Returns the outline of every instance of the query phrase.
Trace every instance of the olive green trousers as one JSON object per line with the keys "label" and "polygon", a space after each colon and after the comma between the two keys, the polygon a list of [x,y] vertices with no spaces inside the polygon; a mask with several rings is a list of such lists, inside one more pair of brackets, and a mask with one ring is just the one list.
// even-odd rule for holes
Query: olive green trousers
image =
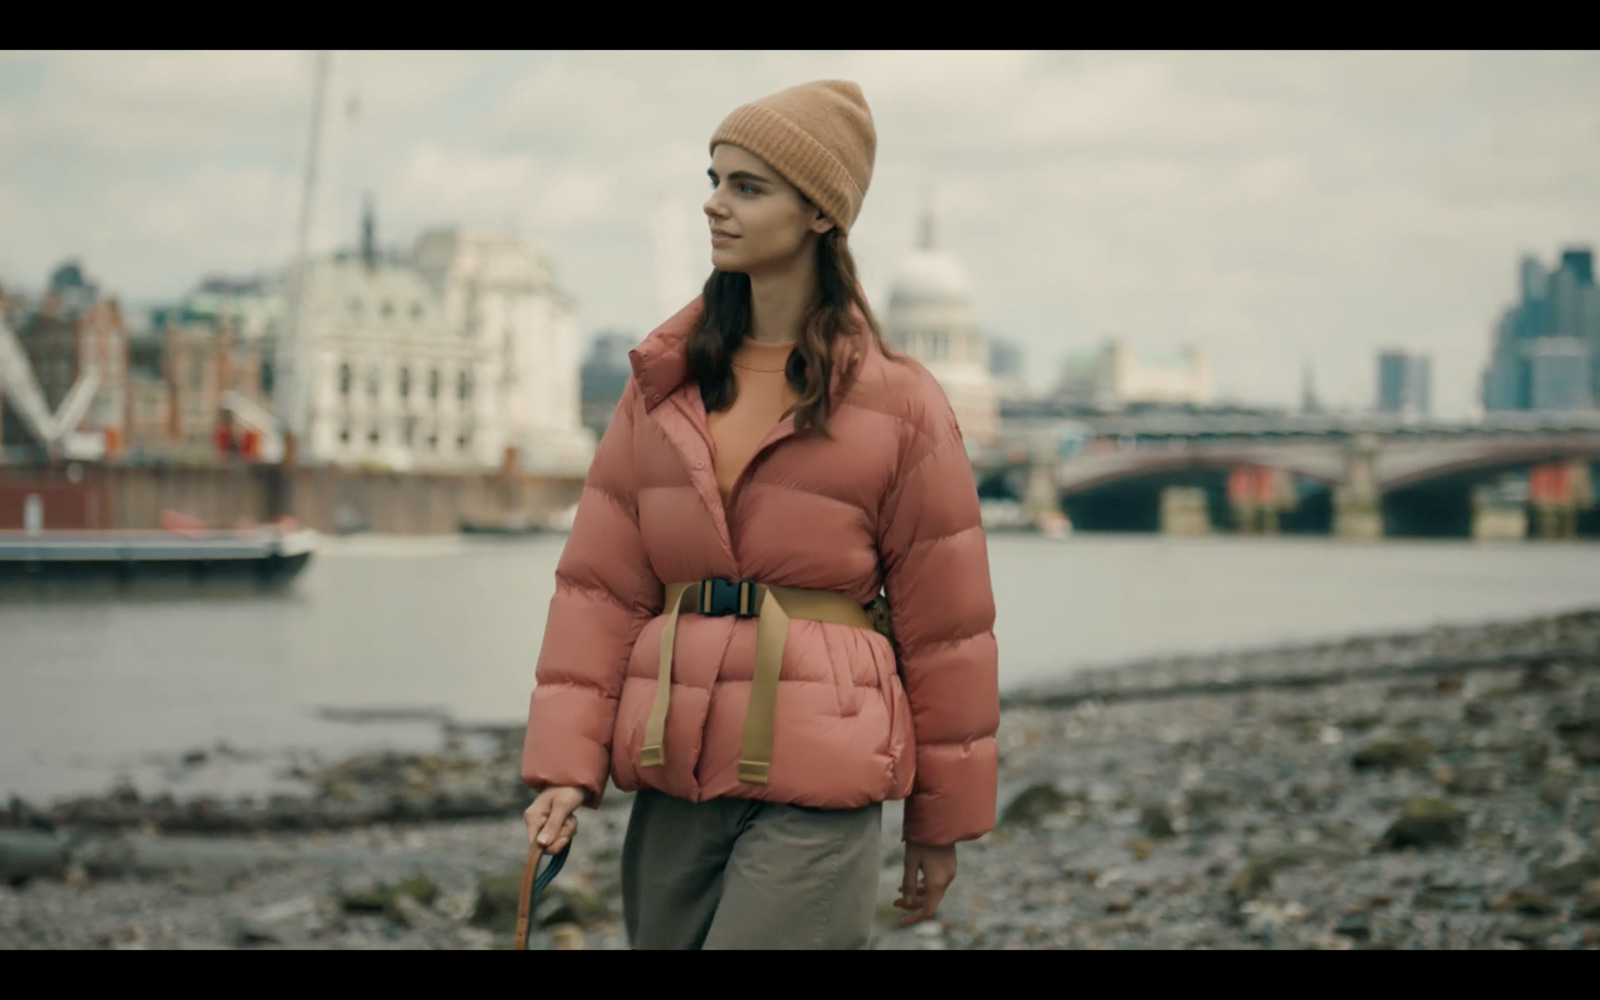
{"label": "olive green trousers", "polygon": [[870,943],[880,883],[882,804],[846,810],[827,810],[727,797],[696,803],[644,788],[635,795],[622,853],[622,889],[625,927],[631,948],[643,950],[692,949],[866,949]]}

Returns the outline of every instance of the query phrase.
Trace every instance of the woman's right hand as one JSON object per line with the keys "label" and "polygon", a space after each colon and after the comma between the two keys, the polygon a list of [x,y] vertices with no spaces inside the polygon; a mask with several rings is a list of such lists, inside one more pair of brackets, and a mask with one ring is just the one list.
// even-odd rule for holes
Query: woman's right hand
{"label": "woman's right hand", "polygon": [[577,828],[577,821],[573,811],[584,802],[585,792],[581,787],[549,787],[539,793],[524,815],[529,837],[530,847],[536,840],[548,854],[558,854],[569,844]]}

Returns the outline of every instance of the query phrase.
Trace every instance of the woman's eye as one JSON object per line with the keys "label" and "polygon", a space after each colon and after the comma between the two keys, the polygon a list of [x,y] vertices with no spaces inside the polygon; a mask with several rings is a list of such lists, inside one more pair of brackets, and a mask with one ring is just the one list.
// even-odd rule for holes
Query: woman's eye
{"label": "woman's eye", "polygon": [[745,183],[740,185],[740,189],[742,193],[751,194],[757,193],[756,189],[751,184]]}

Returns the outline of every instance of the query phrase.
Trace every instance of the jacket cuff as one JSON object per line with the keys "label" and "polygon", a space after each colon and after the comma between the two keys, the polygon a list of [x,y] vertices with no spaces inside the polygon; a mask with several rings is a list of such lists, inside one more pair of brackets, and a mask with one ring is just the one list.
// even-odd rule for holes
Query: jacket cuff
{"label": "jacket cuff", "polygon": [[974,840],[993,830],[996,820],[998,780],[998,751],[994,737],[984,737],[960,744],[937,744],[918,748],[916,789],[906,801],[902,838],[904,842],[947,847],[961,841]]}

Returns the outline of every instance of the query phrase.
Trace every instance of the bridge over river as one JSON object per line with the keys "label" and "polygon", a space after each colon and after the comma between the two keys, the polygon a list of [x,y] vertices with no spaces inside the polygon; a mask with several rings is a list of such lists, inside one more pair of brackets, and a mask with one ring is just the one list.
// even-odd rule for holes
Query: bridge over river
{"label": "bridge over river", "polygon": [[1470,423],[1420,422],[1375,414],[1314,416],[1152,414],[1108,417],[1077,417],[1011,405],[1002,419],[1002,442],[976,455],[974,465],[984,497],[1021,499],[1034,515],[1054,504],[1083,530],[1159,530],[1178,535],[1216,531],[1329,533],[1354,539],[1385,536],[1561,537],[1600,535],[1595,483],[1600,476],[1600,411],[1565,414],[1503,413]]}

